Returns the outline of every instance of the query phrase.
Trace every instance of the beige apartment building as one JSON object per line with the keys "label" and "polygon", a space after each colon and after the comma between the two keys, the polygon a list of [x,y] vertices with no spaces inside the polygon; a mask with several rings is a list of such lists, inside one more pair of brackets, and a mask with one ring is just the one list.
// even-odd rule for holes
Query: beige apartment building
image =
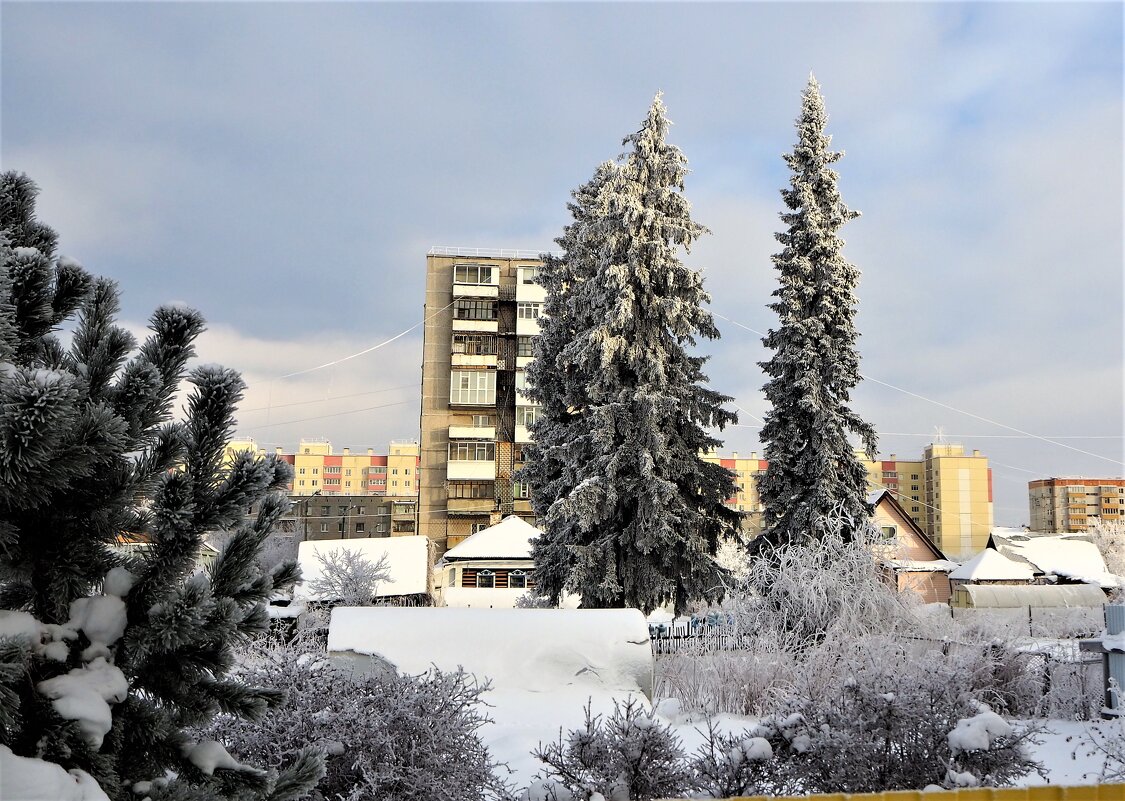
{"label": "beige apartment building", "polygon": [[967,454],[960,443],[932,443],[926,447],[920,460],[899,460],[893,453],[889,459],[872,462],[864,459],[872,490],[887,489],[920,527],[943,552],[955,559],[974,555],[985,548],[994,522],[992,476],[987,457],[976,449]]}
{"label": "beige apartment building", "polygon": [[513,513],[533,522],[528,488],[513,480],[538,409],[522,393],[545,293],[536,281],[540,255],[531,251],[433,248],[427,256],[422,385],[419,514],[419,532],[435,542],[440,553]]}
{"label": "beige apartment building", "polygon": [[[992,478],[987,458],[976,449],[967,455],[962,444],[930,444],[918,460],[900,460],[894,453],[886,460],[868,461],[862,453],[857,454],[867,470],[869,488],[873,491],[887,489],[922,530],[947,554],[954,557],[971,555],[985,548],[993,523]],[[744,513],[743,530],[752,537],[761,532],[763,510],[757,490],[757,476],[765,471],[768,463],[754,452],[747,458],[712,453],[704,456],[706,460],[721,464],[734,472],[737,489],[736,496],[726,501],[729,507]]]}
{"label": "beige apartment building", "polygon": [[1125,502],[1125,478],[1052,477],[1029,482],[1030,527],[1032,531],[1054,533],[1082,533],[1097,518],[1107,521],[1120,521]]}

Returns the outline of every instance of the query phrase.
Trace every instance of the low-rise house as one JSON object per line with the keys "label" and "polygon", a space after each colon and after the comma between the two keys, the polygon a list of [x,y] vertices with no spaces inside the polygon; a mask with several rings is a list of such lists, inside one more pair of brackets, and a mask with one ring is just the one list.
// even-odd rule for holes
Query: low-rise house
{"label": "low-rise house", "polygon": [[483,608],[513,608],[517,598],[533,587],[532,572],[534,564],[531,558],[531,541],[541,535],[541,531],[513,514],[499,523],[474,534],[448,550],[434,567],[434,597],[436,606]]}
{"label": "low-rise house", "polygon": [[994,550],[1015,562],[1026,565],[1040,583],[1067,584],[1088,584],[1108,591],[1125,585],[1125,579],[1109,572],[1104,559],[1097,545],[1082,535],[1072,534],[1041,534],[1015,530],[1004,530],[994,529],[988,541],[988,549]]}
{"label": "low-rise house", "polygon": [[926,603],[947,603],[951,593],[949,574],[956,567],[914,521],[889,490],[884,489],[869,495],[868,502],[873,506],[872,523],[882,533],[885,545],[877,548],[876,556],[887,580],[899,591],[914,591]]}

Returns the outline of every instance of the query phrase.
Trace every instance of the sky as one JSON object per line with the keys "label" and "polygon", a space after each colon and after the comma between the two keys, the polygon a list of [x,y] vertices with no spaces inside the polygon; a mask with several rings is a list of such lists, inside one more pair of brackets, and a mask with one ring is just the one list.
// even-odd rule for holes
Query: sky
{"label": "sky", "polygon": [[771,263],[787,172],[780,155],[792,147],[801,91],[814,72],[825,96],[843,199],[863,215],[843,228],[846,257],[862,271],[857,322],[864,380],[853,395],[854,408],[880,432],[880,453],[913,459],[938,436],[988,455],[993,471],[997,525],[1028,523],[1027,481],[1061,475],[1122,476],[1123,468],[1123,11],[1119,3],[94,3],[4,3],[0,7],[0,164],[29,174],[40,187],[39,218],[60,232],[60,251],[121,284],[123,322],[141,333],[156,306],[175,301],[201,309],[211,326],[198,345],[199,359],[238,368],[248,383],[238,429],[265,447],[295,448],[300,438],[328,438],[337,447],[386,449],[389,440],[418,438],[425,254],[433,246],[550,250],[566,221],[569,192],[622,152],[621,139],[637,129],[659,90],[673,124],[669,138],[690,161],[686,190],[695,218],[713,231],[683,257],[704,274],[722,339],[700,344],[712,386],[733,397],[741,420],[721,434],[725,451],[760,452],[757,431],[765,411],[761,337],[777,320],[766,307],[777,280]]}

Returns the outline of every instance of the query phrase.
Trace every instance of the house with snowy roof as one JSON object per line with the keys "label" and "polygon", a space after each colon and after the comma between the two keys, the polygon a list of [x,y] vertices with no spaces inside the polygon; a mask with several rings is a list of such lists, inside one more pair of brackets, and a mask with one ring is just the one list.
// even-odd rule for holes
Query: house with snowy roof
{"label": "house with snowy roof", "polygon": [[1095,543],[1081,534],[1042,534],[1010,529],[993,529],[986,548],[994,550],[1015,562],[1028,566],[1039,583],[1065,584],[1086,584],[1110,590],[1125,586],[1125,578],[1110,573],[1103,556]]}
{"label": "house with snowy roof", "polygon": [[534,586],[531,575],[534,564],[531,557],[531,541],[543,533],[518,516],[510,515],[494,525],[477,532],[445,552],[433,569],[435,606],[482,608],[513,608],[517,598]]}
{"label": "house with snowy roof", "polygon": [[951,593],[949,574],[956,567],[914,521],[889,490],[884,489],[870,494],[867,501],[873,506],[872,523],[883,535],[883,546],[876,546],[876,556],[886,580],[900,592],[909,590],[918,594],[925,603],[946,603]]}

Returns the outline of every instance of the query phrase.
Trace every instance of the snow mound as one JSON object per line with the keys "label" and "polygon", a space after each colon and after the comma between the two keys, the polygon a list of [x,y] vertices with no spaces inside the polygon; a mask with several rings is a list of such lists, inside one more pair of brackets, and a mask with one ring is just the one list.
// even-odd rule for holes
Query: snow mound
{"label": "snow mound", "polygon": [[960,719],[953,730],[947,736],[948,743],[954,755],[967,751],[982,751],[990,749],[995,738],[1009,737],[1014,733],[1010,724],[984,704],[979,704],[977,714],[970,718]]}
{"label": "snow mound", "polygon": [[67,771],[59,765],[39,759],[17,756],[6,746],[0,745],[0,799],[9,799],[13,801],[109,801],[109,798],[90,775],[78,769]]}

